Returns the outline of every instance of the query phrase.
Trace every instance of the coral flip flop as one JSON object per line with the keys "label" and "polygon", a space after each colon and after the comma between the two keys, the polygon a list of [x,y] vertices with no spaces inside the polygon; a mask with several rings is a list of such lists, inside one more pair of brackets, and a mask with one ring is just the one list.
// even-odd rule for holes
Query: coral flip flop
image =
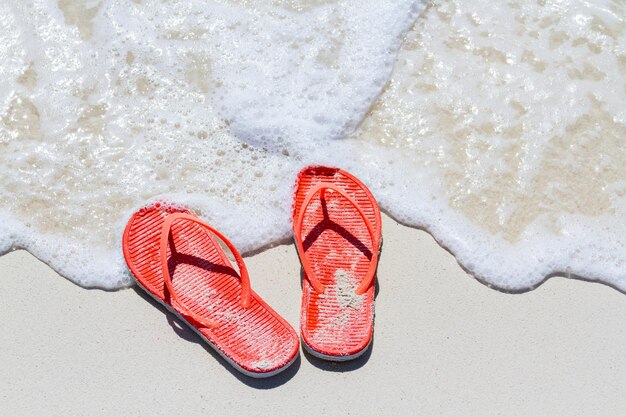
{"label": "coral flip flop", "polygon": [[293,218],[294,238],[303,269],[303,291],[301,315],[301,330],[303,345],[309,353],[320,358],[335,361],[344,361],[357,358],[365,352],[371,343],[373,333],[375,282],[381,240],[381,218],[377,202],[365,185],[349,173],[336,168],[313,166],[303,169],[298,175],[294,197]]}
{"label": "coral flip flop", "polygon": [[[292,327],[251,290],[247,269],[240,254],[224,236],[183,207],[161,203],[155,203],[134,213],[123,234],[123,253],[129,268],[140,287],[182,320],[234,367],[246,375],[256,378],[270,377],[282,371],[295,361],[299,351],[298,337]],[[225,243],[234,256],[239,268],[239,273],[235,270],[218,241]]]}

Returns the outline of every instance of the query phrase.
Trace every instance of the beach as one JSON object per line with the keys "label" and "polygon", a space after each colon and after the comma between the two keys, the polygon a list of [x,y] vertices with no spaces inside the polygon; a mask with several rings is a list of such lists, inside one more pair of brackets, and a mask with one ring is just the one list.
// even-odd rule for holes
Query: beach
{"label": "beach", "polygon": [[[623,387],[626,380],[626,364],[624,360],[626,299],[622,293],[605,285],[558,277],[551,278],[531,292],[508,294],[487,287],[468,275],[448,252],[425,231],[404,227],[385,215],[383,221],[384,246],[380,261],[374,344],[362,359],[345,363],[327,363],[303,353],[297,363],[280,375],[261,381],[239,375],[188,329],[134,288],[111,292],[84,289],[63,278],[27,252],[19,250],[0,257],[0,290],[4,295],[0,307],[2,346],[0,353],[0,414],[8,416],[46,416],[69,415],[112,416],[125,415],[246,416],[499,416],[621,416],[626,409]],[[253,289],[295,328],[299,327],[300,293],[300,266],[293,244],[280,245],[246,258]]]}
{"label": "beach", "polygon": [[[625,416],[626,276],[626,3],[613,0],[474,1],[450,0],[268,0],[100,0],[0,0],[0,316],[0,416],[404,416]],[[245,257],[253,289],[300,334],[301,265],[292,240],[294,218],[298,230],[298,189],[304,168],[314,166],[337,167],[355,176],[370,190],[383,214],[383,248],[378,270],[374,341],[363,357],[344,363],[327,362],[304,353],[285,372],[260,381],[241,375],[191,331],[134,285],[122,252],[124,230],[134,212],[152,206],[184,207],[227,237]],[[293,356],[295,335],[286,343],[267,342],[263,331],[278,328],[268,322],[246,333],[254,307],[241,316],[222,306],[234,287],[224,286],[215,303],[197,306],[204,316],[228,318],[234,345],[257,352],[252,369],[271,369],[263,348],[278,346]],[[310,251],[312,262],[335,268],[329,294],[317,288],[318,296],[369,309],[372,303],[354,302],[343,263],[367,253],[342,251],[337,240],[323,259]],[[136,249],[146,276],[157,277],[159,266],[143,254],[149,243]],[[347,315],[324,326],[309,320],[343,350],[348,345],[331,334]],[[184,294],[202,303],[217,294],[207,286]],[[331,221],[353,223],[343,212],[327,216]],[[371,224],[365,221],[374,250],[379,243]],[[373,201],[366,214],[353,202],[363,221],[373,214]],[[357,234],[338,234],[354,244]]]}

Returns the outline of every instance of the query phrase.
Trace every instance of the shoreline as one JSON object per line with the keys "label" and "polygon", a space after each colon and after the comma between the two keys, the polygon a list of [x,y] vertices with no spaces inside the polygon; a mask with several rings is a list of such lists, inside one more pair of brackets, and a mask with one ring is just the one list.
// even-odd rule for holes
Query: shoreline
{"label": "shoreline", "polygon": [[[385,241],[378,272],[380,289],[377,298],[374,344],[362,359],[342,364],[327,363],[304,353],[290,369],[268,380],[258,381],[239,375],[189,331],[135,289],[123,289],[112,292],[82,289],[59,275],[22,249],[0,257],[0,288],[5,297],[0,305],[3,338],[0,371],[5,376],[0,383],[0,398],[6,415],[152,415],[156,414],[203,415],[311,415],[456,415],[478,416],[505,415],[623,415],[626,405],[620,388],[626,381],[626,364],[622,359],[626,336],[622,318],[626,313],[625,295],[603,284],[553,277],[532,291],[512,294],[489,288],[464,272],[453,256],[424,231],[403,226],[383,214]],[[254,290],[297,330],[299,326],[300,288],[300,265],[293,245],[279,245],[246,258]]]}

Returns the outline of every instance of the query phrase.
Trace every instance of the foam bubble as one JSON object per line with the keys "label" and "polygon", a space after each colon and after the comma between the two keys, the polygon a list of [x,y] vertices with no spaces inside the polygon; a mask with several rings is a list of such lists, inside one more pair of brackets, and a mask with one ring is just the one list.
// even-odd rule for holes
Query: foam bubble
{"label": "foam bubble", "polygon": [[380,146],[388,148],[389,171],[404,173],[379,179],[379,199],[394,215],[409,224],[425,227],[443,244],[451,249],[461,264],[485,282],[507,290],[530,289],[554,271],[598,279],[626,290],[623,268],[626,252],[621,242],[626,231],[625,169],[626,165],[626,136],[624,68],[625,12],[623,4],[608,1],[593,5],[573,1],[513,2],[502,3],[449,1],[431,6],[408,34],[388,86],[354,137],[372,144],[369,148],[355,143],[363,152],[353,168],[367,177],[374,161],[380,167]]}
{"label": "foam bubble", "polygon": [[324,163],[350,169],[369,185],[385,209],[404,223],[424,227],[455,254],[460,263],[486,283],[509,290],[533,288],[549,273],[559,271],[604,281],[625,290],[626,154],[622,139],[626,137],[624,5],[608,0],[589,4],[571,0],[530,2],[447,1],[429,6],[406,35],[422,6],[418,1],[168,1],[52,1],[12,2],[0,0],[0,177],[0,251],[23,246],[80,285],[114,288],[131,283],[120,253],[121,232],[132,211],[157,198],[186,204],[223,232],[244,252],[290,237],[291,190],[297,170],[310,163]]}
{"label": "foam bubble", "polygon": [[245,252],[288,237],[292,180],[318,143],[329,141],[358,121],[383,86],[379,81],[388,77],[396,48],[417,12],[415,1],[389,1],[363,6],[361,2],[313,1],[217,2],[193,1],[66,1],[38,0],[29,3],[0,1],[2,76],[0,94],[0,196],[2,248],[25,247],[78,284],[111,288],[130,282],[119,258],[120,235],[131,212],[154,198],[171,199],[186,204],[229,236]]}

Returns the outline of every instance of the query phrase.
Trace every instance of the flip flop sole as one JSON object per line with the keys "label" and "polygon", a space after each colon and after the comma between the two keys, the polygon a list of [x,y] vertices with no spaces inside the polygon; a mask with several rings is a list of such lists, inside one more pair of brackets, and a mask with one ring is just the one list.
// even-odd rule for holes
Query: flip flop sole
{"label": "flip flop sole", "polygon": [[[172,285],[179,300],[185,303],[184,309],[171,298],[166,290],[159,260],[160,250],[159,239],[165,218],[173,213],[189,213],[186,209],[169,206],[152,206],[139,211],[132,216],[125,230],[123,241],[124,255],[133,276],[143,290],[178,317],[239,371],[254,378],[273,376],[286,368],[297,358],[299,341],[294,330],[256,294],[251,291],[251,304],[249,308],[242,307],[241,298],[242,285],[237,272],[232,266],[223,250],[212,234],[195,223],[181,220],[172,224],[170,239],[167,249],[167,256]],[[202,317],[216,322],[219,326],[211,328],[197,324],[195,317]],[[194,324],[187,317],[189,311],[194,313]]]}
{"label": "flip flop sole", "polygon": [[[356,295],[355,290],[365,276],[370,265],[374,250],[379,251],[379,247],[373,248],[368,229],[355,208],[343,197],[330,191],[315,199],[307,207],[303,218],[301,238],[305,254],[314,271],[317,278],[326,288],[323,294],[316,293],[304,272],[301,318],[301,334],[304,348],[314,356],[333,361],[343,361],[357,358],[365,352],[370,345],[373,333],[375,288],[373,284],[363,295]],[[381,218],[377,203],[369,190],[358,179],[340,169],[316,166],[303,169],[298,177],[294,199],[294,224],[309,191],[321,183],[330,183],[343,191],[358,204],[380,239],[381,231]]]}
{"label": "flip flop sole", "polygon": [[327,355],[321,352],[317,351],[308,345],[304,339],[301,339],[302,345],[307,352],[313,356],[325,360],[335,362],[345,362],[357,359],[365,354],[368,350],[372,344],[372,340],[367,344],[365,348],[357,352],[350,355],[337,356],[331,355]]}

